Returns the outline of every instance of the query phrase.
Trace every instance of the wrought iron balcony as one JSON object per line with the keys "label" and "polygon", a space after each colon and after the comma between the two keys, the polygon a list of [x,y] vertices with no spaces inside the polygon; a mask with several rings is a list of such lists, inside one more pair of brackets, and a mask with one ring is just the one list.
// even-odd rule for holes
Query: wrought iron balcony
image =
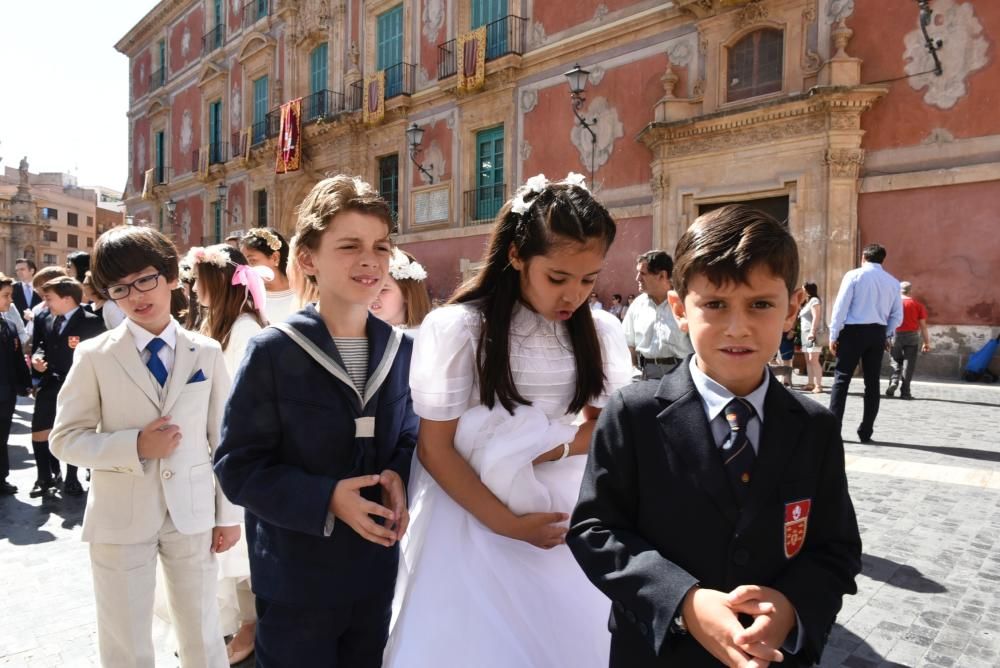
{"label": "wrought iron balcony", "polygon": [[385,98],[388,99],[401,95],[412,95],[414,91],[415,75],[415,65],[402,62],[385,69]]}
{"label": "wrought iron balcony", "polygon": [[363,102],[364,86],[363,81],[357,81],[352,83],[351,83],[347,92],[346,105],[346,111],[358,111],[362,109]]}
{"label": "wrought iron balcony", "polygon": [[225,25],[220,23],[202,37],[202,54],[207,55],[217,49],[222,47],[225,41]]}
{"label": "wrought iron balcony", "polygon": [[[220,164],[226,162],[229,156],[229,144],[225,142],[214,142],[203,148],[207,151],[207,155],[208,165]],[[202,153],[202,149],[192,151],[192,155],[191,172],[198,172],[200,166],[199,161]]]}
{"label": "wrought iron balcony", "polygon": [[[513,15],[508,15],[486,25],[486,45],[485,60],[490,61],[508,55],[522,55],[525,50],[525,39],[527,22],[525,18]],[[457,40],[453,39],[438,46],[438,80],[455,75],[457,71]]]}
{"label": "wrought iron balcony", "polygon": [[324,118],[335,116],[345,111],[343,94],[328,90],[321,90],[304,98],[302,106],[302,118],[304,124]]}
{"label": "wrought iron balcony", "polygon": [[242,14],[242,28],[247,29],[258,21],[268,16],[271,12],[271,4],[270,0],[251,0],[242,6],[241,12]]}
{"label": "wrought iron balcony", "polygon": [[463,192],[463,205],[464,221],[469,222],[484,222],[493,220],[506,200],[507,196],[507,185],[500,183],[481,187]]}

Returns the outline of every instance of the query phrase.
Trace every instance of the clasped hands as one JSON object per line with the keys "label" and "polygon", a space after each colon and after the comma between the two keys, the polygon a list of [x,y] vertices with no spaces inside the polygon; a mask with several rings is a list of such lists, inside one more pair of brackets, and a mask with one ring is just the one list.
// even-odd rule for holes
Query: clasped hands
{"label": "clasped hands", "polygon": [[[399,474],[388,469],[377,475],[368,475],[342,479],[337,484],[331,497],[329,508],[337,519],[344,522],[362,537],[371,542],[390,548],[403,537],[409,522],[405,486]],[[381,487],[381,504],[370,501],[361,495],[361,489],[377,485]],[[383,517],[387,521],[380,525],[372,517]]]}
{"label": "clasped hands", "polygon": [[[682,604],[682,612],[688,632],[708,651],[723,664],[732,668],[764,668],[774,662],[781,662],[784,658],[780,648],[796,624],[795,610],[789,600],[780,592],[772,588],[754,585],[742,585],[728,593],[711,589],[696,587],[689,591]],[[745,629],[736,616],[741,613],[754,617],[752,624]]]}

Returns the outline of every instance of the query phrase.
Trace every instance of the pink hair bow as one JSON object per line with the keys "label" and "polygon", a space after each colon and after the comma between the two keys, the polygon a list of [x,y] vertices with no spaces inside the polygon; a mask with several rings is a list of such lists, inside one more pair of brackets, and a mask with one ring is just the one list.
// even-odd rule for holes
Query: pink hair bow
{"label": "pink hair bow", "polygon": [[248,265],[238,264],[235,269],[232,281],[233,286],[241,285],[245,286],[247,294],[252,297],[255,308],[263,320],[267,320],[265,312],[266,292],[264,284],[264,280],[273,280],[274,275],[272,270],[266,267],[252,267]]}

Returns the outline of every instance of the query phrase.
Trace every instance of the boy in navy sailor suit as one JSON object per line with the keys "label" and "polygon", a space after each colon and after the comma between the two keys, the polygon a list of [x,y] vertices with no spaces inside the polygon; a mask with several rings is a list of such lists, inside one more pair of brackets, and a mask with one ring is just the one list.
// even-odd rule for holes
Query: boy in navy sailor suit
{"label": "boy in navy sailor suit", "polygon": [[800,298],[797,248],[786,228],[763,213],[734,204],[699,217],[678,242],[671,305],[680,326],[690,334],[695,353],[661,380],[637,383],[616,393],[600,417],[567,542],[590,580],[611,598],[612,666],[628,668],[766,665],[783,659],[783,666],[808,666],[818,662],[844,595],[856,593],[854,578],[860,571],[861,541],[844,469],[844,454],[838,421],[826,408],[785,390],[766,368],[796,315]]}

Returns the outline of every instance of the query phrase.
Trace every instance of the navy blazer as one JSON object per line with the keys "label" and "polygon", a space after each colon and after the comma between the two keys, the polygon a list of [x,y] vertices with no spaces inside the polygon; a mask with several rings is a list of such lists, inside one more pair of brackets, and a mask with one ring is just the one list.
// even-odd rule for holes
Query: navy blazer
{"label": "navy blazer", "polygon": [[[818,662],[844,595],[857,592],[854,579],[861,569],[861,541],[844,468],[844,454],[838,421],[824,406],[792,394],[771,377],[764,404],[765,417],[747,501],[740,510],[713,437],[701,397],[696,390],[686,362],[659,380],[636,383],[617,392],[600,415],[577,507],[566,541],[589,578],[611,598],[612,666],[642,668],[658,666],[717,667],[719,663],[690,636],[669,630],[687,591],[695,584],[727,592],[742,584],[761,584],[781,591],[795,607],[805,631],[804,646],[797,655],[785,654],[784,666],[807,666]],[[804,542],[797,553],[786,555],[787,516],[801,500],[810,500]]]}
{"label": "navy blazer", "polygon": [[[333,490],[339,480],[394,469],[406,485],[418,427],[408,388],[412,341],[404,336],[387,378],[364,407],[354,390],[322,367],[285,333],[268,327],[252,339],[237,374],[224,416],[221,444],[215,454],[215,471],[227,498],[244,509],[254,592],[262,598],[290,605],[321,607],[349,604],[352,598],[393,587],[398,563],[398,545],[388,548],[369,542],[338,519],[329,538],[323,535]],[[331,335],[316,310],[311,305],[289,318],[286,322],[343,366]],[[383,356],[393,328],[371,315],[366,326],[369,345],[369,378]],[[375,416],[373,438],[355,438],[356,417]],[[381,503],[379,486],[362,491],[367,499]]]}
{"label": "navy blazer", "polygon": [[41,378],[40,388],[60,388],[71,367],[76,346],[82,341],[98,336],[106,331],[103,320],[81,305],[67,321],[61,333],[54,331],[54,323],[56,316],[47,310],[36,316],[33,333],[32,354],[42,351],[48,366],[44,373],[32,372],[35,376]]}
{"label": "navy blazer", "polygon": [[4,316],[0,315],[0,327],[4,328],[0,336],[0,401],[14,401],[17,395],[26,395],[31,385],[31,377],[29,369],[25,361],[24,352],[15,326],[7,320]]}
{"label": "navy blazer", "polygon": [[43,301],[40,295],[32,289],[30,296],[30,300],[26,300],[24,294],[24,286],[29,285],[19,281],[14,283],[13,288],[13,302],[18,307],[19,315],[23,315],[24,311],[28,310],[32,308]]}

